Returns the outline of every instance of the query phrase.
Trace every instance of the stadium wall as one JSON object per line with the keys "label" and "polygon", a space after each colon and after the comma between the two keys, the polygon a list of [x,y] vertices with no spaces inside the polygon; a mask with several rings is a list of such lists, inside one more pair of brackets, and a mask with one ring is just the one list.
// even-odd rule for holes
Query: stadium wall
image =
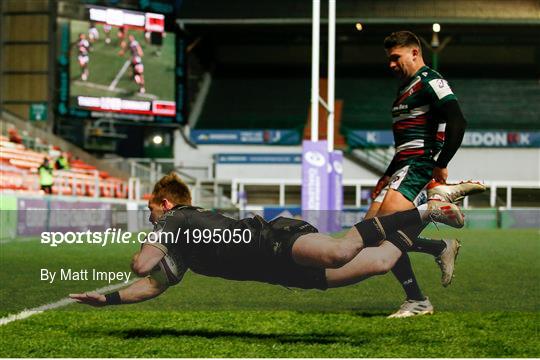
{"label": "stadium wall", "polygon": [[484,148],[480,149],[476,148],[461,148],[456,154],[449,166],[449,174],[452,179],[473,179],[489,181],[531,181],[540,182],[540,149],[516,149]]}
{"label": "stadium wall", "polygon": [[[475,179],[489,181],[533,181],[540,182],[540,149],[534,148],[461,148],[449,165],[450,179]],[[219,153],[260,154],[301,153],[301,146],[245,145],[200,145],[196,148],[190,147],[178,133],[175,137],[174,154],[175,167],[190,166],[211,167],[214,163],[214,155]],[[301,167],[297,164],[227,164],[221,165],[217,164],[214,175],[219,179],[246,178],[301,178]],[[378,179],[377,175],[345,158],[344,163],[344,177],[348,179]]]}
{"label": "stadium wall", "polygon": [[147,206],[146,202],[129,201],[120,199],[91,199],[78,197],[56,196],[37,196],[2,193],[0,197],[0,238],[14,238],[40,235],[42,231],[104,231],[108,228],[114,228],[132,232],[142,231],[151,227],[148,221]]}
{"label": "stadium wall", "polygon": [[[196,149],[188,145],[182,137],[178,134],[175,138],[174,149],[174,155],[175,167],[212,167],[214,163],[214,155],[222,153],[253,154],[302,154],[301,146],[233,145],[198,145]],[[214,176],[220,180],[230,180],[236,178],[242,178],[246,179],[255,178],[272,178],[270,177],[290,179],[301,177],[301,166],[298,164],[216,164]],[[379,177],[372,172],[357,165],[348,159],[344,159],[344,173],[346,177],[360,179],[375,180]]]}
{"label": "stadium wall", "polygon": [[[215,177],[221,180],[230,180],[236,178],[248,179],[255,178],[268,178],[291,179],[297,179],[301,178],[301,164],[216,164],[215,171]],[[374,180],[378,179],[377,175],[357,165],[351,161],[345,158],[343,164],[344,177],[351,179]],[[294,147],[289,152],[296,153],[300,155],[302,150],[300,147]],[[279,153],[288,151],[281,151],[271,152],[263,151],[266,153]],[[244,149],[243,153],[250,153]],[[250,151],[253,153],[257,153],[257,151]],[[263,152],[259,149],[258,153]]]}

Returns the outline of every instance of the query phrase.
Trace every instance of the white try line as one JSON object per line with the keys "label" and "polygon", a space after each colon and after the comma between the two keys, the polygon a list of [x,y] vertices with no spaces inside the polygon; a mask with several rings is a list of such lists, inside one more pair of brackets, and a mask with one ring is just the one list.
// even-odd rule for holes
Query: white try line
{"label": "white try line", "polygon": [[[73,303],[76,303],[76,301],[72,299],[67,297],[60,300],[56,302],[50,303],[37,307],[30,309],[24,310],[17,314],[9,315],[0,319],[0,326],[5,325],[14,321],[21,320],[48,310],[54,309],[66,306]],[[127,283],[121,283],[108,286],[94,290],[92,291],[100,292],[98,293],[113,291],[124,287],[140,279],[135,279]]]}
{"label": "white try line", "polygon": [[111,83],[108,88],[109,90],[113,90],[116,86],[118,82],[123,75],[127,69],[131,61],[127,60],[126,61],[119,72],[118,73],[115,78]]}

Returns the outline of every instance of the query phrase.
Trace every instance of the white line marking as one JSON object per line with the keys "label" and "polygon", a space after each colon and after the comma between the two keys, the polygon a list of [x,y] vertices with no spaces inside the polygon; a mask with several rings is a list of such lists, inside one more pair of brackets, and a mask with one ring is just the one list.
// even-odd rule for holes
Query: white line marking
{"label": "white line marking", "polygon": [[153,100],[157,100],[158,98],[157,96],[153,94],[147,93],[141,94],[143,93],[137,93],[136,96],[144,98],[152,99]]}
{"label": "white line marking", "polygon": [[[5,325],[14,321],[21,320],[29,317],[43,312],[49,310],[69,305],[70,304],[75,303],[75,300],[68,298],[64,298],[56,302],[50,303],[37,307],[31,309],[27,309],[17,314],[9,315],[0,319],[0,326]],[[119,289],[128,285],[139,279],[135,279],[127,283],[116,284],[93,290],[100,293],[104,292],[113,291]]]}
{"label": "white line marking", "polygon": [[118,73],[115,78],[109,86],[108,88],[109,90],[113,90],[116,86],[118,82],[125,72],[131,61],[127,60],[126,61],[119,72]]}
{"label": "white line marking", "polygon": [[118,93],[128,93],[128,91],[119,88],[117,89],[110,89],[110,87],[105,85],[101,85],[96,83],[89,82],[85,82],[78,80],[77,80],[73,83],[79,86],[81,86],[98,89],[101,90],[106,90]]}
{"label": "white line marking", "polygon": [[0,244],[5,244],[15,242],[19,243],[20,242],[31,242],[35,241],[37,242],[40,240],[36,238],[24,238],[20,239],[16,238],[5,238],[0,240]]}
{"label": "white line marking", "polygon": [[[121,94],[126,94],[131,93],[127,90],[119,88],[111,89],[110,90],[110,86],[102,85],[90,82],[85,82],[78,80],[77,80],[73,83],[79,86],[83,86],[97,89],[110,91]],[[159,96],[149,93],[145,93],[143,94],[138,92],[134,95],[143,98],[149,98],[147,99],[157,100]]]}

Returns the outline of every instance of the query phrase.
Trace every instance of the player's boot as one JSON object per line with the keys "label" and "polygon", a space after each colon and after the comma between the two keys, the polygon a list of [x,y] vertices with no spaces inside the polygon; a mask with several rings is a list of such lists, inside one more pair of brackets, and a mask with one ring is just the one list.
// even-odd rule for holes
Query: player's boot
{"label": "player's boot", "polygon": [[429,217],[432,221],[445,224],[455,228],[462,228],[464,225],[464,216],[460,209],[457,205],[450,203],[437,200],[428,200],[427,205],[428,207]]}
{"label": "player's boot", "polygon": [[460,247],[460,242],[456,239],[442,239],[446,243],[446,247],[435,259],[436,263],[438,264],[440,268],[442,273],[441,280],[442,285],[445,287],[449,286],[452,280],[455,266],[455,261],[458,255]]}
{"label": "player's boot", "polygon": [[455,203],[467,196],[484,192],[487,189],[485,185],[479,182],[468,181],[464,181],[457,184],[443,184],[433,180],[427,185],[427,196],[428,200],[438,200]]}
{"label": "player's boot", "polygon": [[429,315],[434,313],[434,309],[428,297],[424,300],[406,300],[395,313],[391,314],[388,318],[405,318],[415,316],[425,315]]}

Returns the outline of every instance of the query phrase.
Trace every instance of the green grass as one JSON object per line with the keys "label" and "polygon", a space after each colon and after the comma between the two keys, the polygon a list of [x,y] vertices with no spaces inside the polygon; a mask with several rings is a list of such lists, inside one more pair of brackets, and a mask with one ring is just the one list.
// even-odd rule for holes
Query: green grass
{"label": "green grass", "polygon": [[[456,231],[444,229],[441,233],[426,230],[426,235],[459,236],[463,243],[458,261],[455,281],[448,289],[440,286],[438,269],[430,256],[412,253],[412,261],[422,288],[435,305],[436,314],[428,317],[400,320],[389,320],[385,317],[403,301],[403,293],[392,275],[376,277],[354,286],[325,291],[302,291],[249,282],[234,282],[188,273],[183,282],[156,299],[140,304],[100,309],[74,305],[41,314],[0,327],[0,357],[300,357],[540,357],[540,342],[538,335],[540,320],[540,246],[538,230],[468,230]],[[59,299],[74,291],[82,291],[107,285],[89,282],[46,284],[39,281],[39,268],[43,265],[53,268],[64,266],[95,267],[100,269],[126,270],[135,245],[98,248],[94,246],[46,248],[35,241],[1,244],[0,302],[3,315]]]}
{"label": "green grass", "polygon": [[[77,58],[78,51],[76,46],[72,47],[70,61],[70,74],[72,82],[70,92],[72,96],[95,96],[99,97],[106,96],[138,100],[151,100],[150,96],[154,95],[160,100],[174,101],[174,87],[175,51],[174,36],[170,34],[164,38],[160,56],[154,56],[155,46],[147,44],[142,31],[130,31],[129,34],[133,34],[143,49],[144,54],[143,59],[146,94],[138,94],[139,86],[131,79],[131,65],[120,79],[116,87],[117,91],[109,91],[107,88],[115,78],[126,61],[131,59],[129,48],[123,56],[119,56],[120,45],[116,34],[118,29],[113,27],[111,31],[111,44],[104,44],[105,37],[101,25],[97,26],[100,36],[99,40],[92,45],[93,49],[90,53],[89,72],[89,77],[86,83],[80,80],[80,69]],[[73,20],[71,24],[71,42],[78,41],[78,33],[88,33],[88,22]],[[95,84],[99,87],[91,87]]]}
{"label": "green grass", "polygon": [[441,313],[430,317],[402,320],[388,320],[381,313],[329,312],[322,313],[287,311],[188,311],[119,312],[102,310],[89,313],[69,312],[52,312],[5,326],[0,332],[5,344],[0,351],[2,357],[97,357],[328,357],[536,357],[539,353],[538,343],[533,338],[540,319],[537,313]]}

